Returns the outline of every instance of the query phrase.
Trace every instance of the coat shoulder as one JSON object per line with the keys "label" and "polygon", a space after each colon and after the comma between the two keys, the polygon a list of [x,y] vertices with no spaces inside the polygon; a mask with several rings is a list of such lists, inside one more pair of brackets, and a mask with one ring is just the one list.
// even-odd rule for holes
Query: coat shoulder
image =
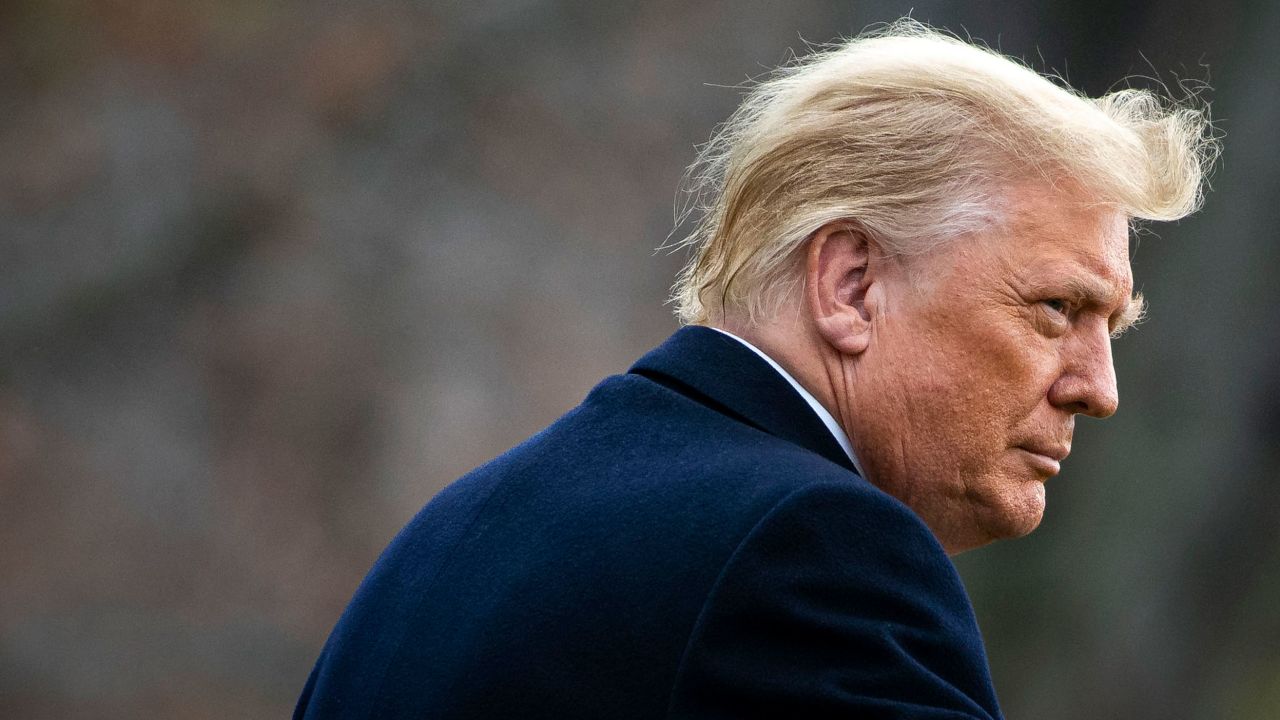
{"label": "coat shoulder", "polygon": [[[908,510],[848,469],[699,400],[636,374],[606,378],[574,409],[535,436],[456,481],[431,500],[391,543],[364,581],[330,639],[309,686],[310,708],[320,711],[350,700],[379,710],[374,716],[409,716],[429,707],[440,717],[481,717],[504,706],[525,708],[527,717],[661,717],[702,610],[739,549],[767,519],[796,505],[796,498],[837,495],[855,526],[874,526],[882,515],[910,523]],[[576,697],[571,712],[547,688]]]}

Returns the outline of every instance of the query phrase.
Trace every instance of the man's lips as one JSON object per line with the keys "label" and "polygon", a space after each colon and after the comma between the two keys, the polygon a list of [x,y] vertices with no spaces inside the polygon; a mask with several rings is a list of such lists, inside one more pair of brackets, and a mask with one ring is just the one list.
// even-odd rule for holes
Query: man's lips
{"label": "man's lips", "polygon": [[1026,443],[1019,446],[1020,448],[1037,455],[1041,455],[1057,462],[1061,462],[1069,455],[1070,449],[1070,445],[1058,445],[1046,444]]}
{"label": "man's lips", "polygon": [[1050,476],[1058,474],[1061,468],[1061,462],[1066,458],[1070,451],[1069,446],[1042,444],[1025,444],[1017,447],[1026,453],[1033,464]]}

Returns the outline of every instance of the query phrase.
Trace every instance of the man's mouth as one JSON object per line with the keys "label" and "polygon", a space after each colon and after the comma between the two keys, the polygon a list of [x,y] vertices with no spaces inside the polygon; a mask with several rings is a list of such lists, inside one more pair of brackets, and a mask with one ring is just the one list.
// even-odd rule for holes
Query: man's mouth
{"label": "man's mouth", "polygon": [[1018,449],[1023,451],[1034,466],[1051,476],[1060,473],[1061,463],[1068,455],[1070,451],[1069,446],[1045,444],[1027,444],[1018,446]]}

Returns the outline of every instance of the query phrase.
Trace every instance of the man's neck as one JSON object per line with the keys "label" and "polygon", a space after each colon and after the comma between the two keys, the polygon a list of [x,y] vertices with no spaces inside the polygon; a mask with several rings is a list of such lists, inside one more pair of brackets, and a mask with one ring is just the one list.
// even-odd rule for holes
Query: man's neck
{"label": "man's neck", "polygon": [[[741,342],[768,362],[810,405],[851,460],[860,475],[867,477],[852,446],[846,423],[840,421],[833,408],[838,408],[830,385],[815,381],[814,377],[826,377],[819,363],[816,374],[805,359],[814,357],[816,352],[805,347],[805,343],[793,340],[784,340],[762,328],[739,324],[731,325],[726,323],[709,326]],[[825,397],[819,392],[826,389]],[[794,329],[800,331],[797,323]]]}
{"label": "man's neck", "polygon": [[[802,386],[830,413],[839,420],[841,416],[832,383],[826,381],[829,376],[826,359],[822,354],[835,352],[830,348],[825,347],[817,333],[805,326],[803,319],[795,318],[763,323],[749,323],[745,321],[730,319],[709,326],[727,332],[745,341],[761,351],[779,365]],[[840,422],[841,428],[848,432],[847,423]]]}

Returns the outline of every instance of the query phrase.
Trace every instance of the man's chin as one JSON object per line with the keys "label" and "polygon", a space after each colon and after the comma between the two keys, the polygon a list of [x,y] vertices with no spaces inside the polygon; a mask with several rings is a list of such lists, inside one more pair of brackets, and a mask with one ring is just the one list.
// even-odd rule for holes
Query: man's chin
{"label": "man's chin", "polygon": [[1010,539],[1026,536],[1036,529],[1042,521],[1045,509],[1045,485],[1037,480],[1018,482],[1014,487],[1005,489],[994,497],[979,510],[981,524],[991,540]]}
{"label": "man's chin", "polygon": [[1016,492],[1007,491],[986,496],[969,495],[967,511],[949,516],[951,522],[931,526],[947,553],[953,556],[969,550],[984,546],[998,540],[1018,538],[1027,535],[1036,529],[1042,520],[1045,505],[1043,484],[1037,482],[1032,486],[1021,486],[1016,488]]}

